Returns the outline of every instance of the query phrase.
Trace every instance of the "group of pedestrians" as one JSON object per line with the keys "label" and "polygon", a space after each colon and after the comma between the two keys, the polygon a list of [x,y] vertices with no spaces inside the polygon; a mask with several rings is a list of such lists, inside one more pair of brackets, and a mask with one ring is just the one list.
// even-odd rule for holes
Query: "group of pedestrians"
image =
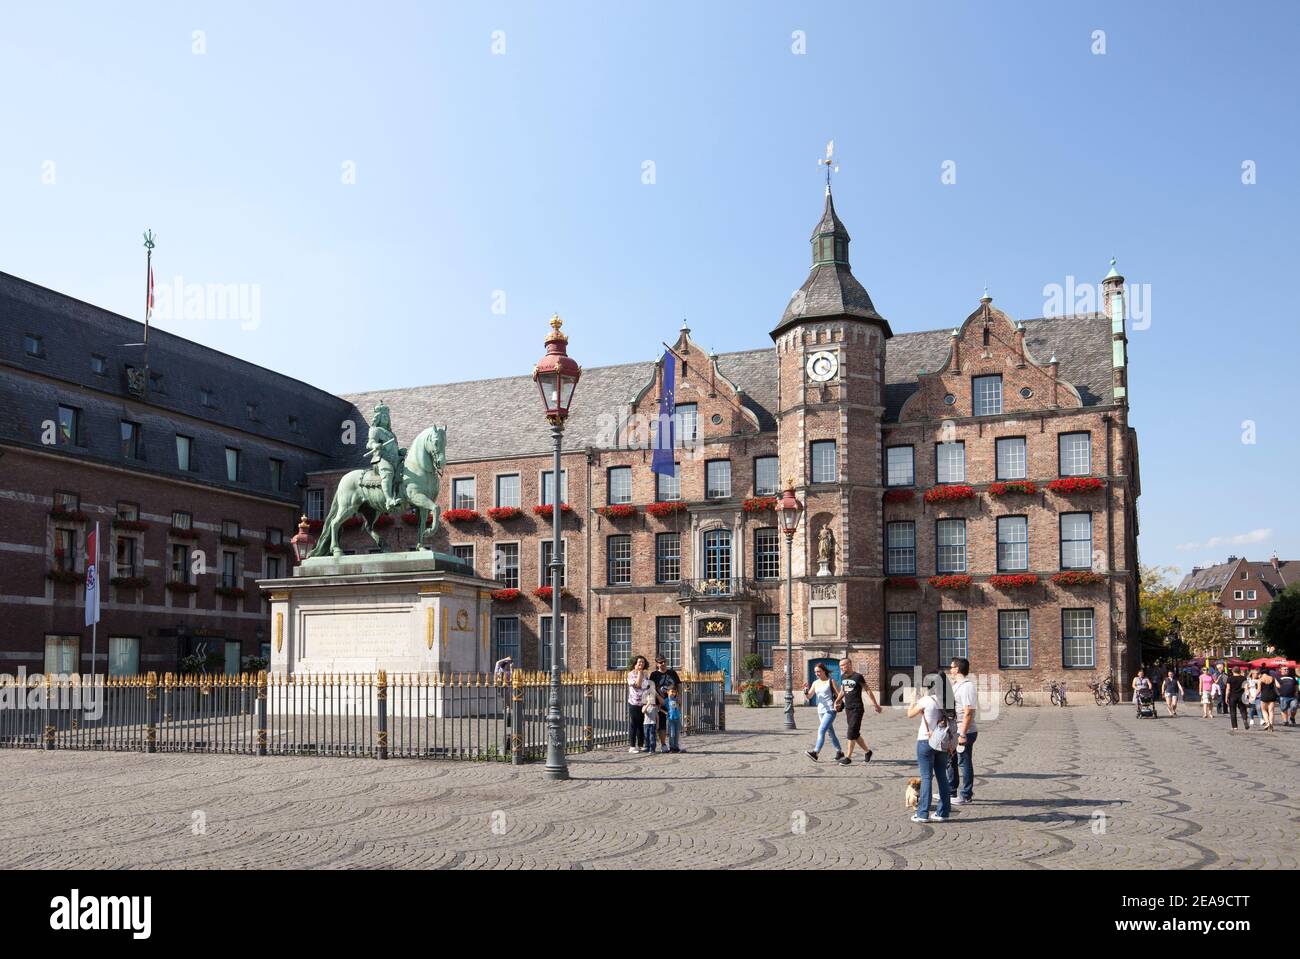
{"label": "group of pedestrians", "polygon": [[[869,762],[873,753],[861,735],[862,722],[865,715],[864,695],[869,699],[875,712],[880,713],[882,709],[864,676],[854,670],[852,661],[847,658],[840,660],[841,682],[837,687],[824,663],[817,663],[814,668],[815,679],[803,689],[806,698],[816,703],[819,721],[817,734],[813,749],[805,752],[816,763],[828,735],[836,750],[835,761],[841,765],[851,765],[855,744],[863,749],[863,763]],[[848,750],[844,751],[834,729],[834,721],[839,711],[846,715]]]}
{"label": "group of pedestrians", "polygon": [[680,753],[681,711],[681,680],[676,670],[668,666],[664,657],[657,656],[653,672],[646,657],[637,655],[627,677],[628,697],[629,753]]}
{"label": "group of pedestrians", "polygon": [[1176,717],[1186,687],[1190,686],[1199,701],[1203,720],[1225,714],[1229,716],[1232,730],[1257,728],[1274,732],[1280,714],[1282,725],[1297,726],[1296,716],[1300,708],[1300,681],[1291,667],[1283,666],[1278,669],[1250,668],[1243,665],[1211,667],[1208,663],[1198,671],[1181,674],[1172,668],[1162,678],[1150,679],[1144,669],[1139,669],[1132,682],[1135,699],[1145,691],[1149,692],[1159,688],[1170,717]]}

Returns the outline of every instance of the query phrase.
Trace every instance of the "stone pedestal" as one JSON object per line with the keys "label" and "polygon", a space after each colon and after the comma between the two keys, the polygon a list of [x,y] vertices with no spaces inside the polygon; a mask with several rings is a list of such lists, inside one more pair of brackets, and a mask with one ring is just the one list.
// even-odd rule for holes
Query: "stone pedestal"
{"label": "stone pedestal", "polygon": [[291,577],[257,582],[271,604],[271,672],[285,675],[366,673],[423,674],[492,673],[490,643],[490,591],[499,584],[481,578],[453,556],[425,551],[310,559],[298,566]]}

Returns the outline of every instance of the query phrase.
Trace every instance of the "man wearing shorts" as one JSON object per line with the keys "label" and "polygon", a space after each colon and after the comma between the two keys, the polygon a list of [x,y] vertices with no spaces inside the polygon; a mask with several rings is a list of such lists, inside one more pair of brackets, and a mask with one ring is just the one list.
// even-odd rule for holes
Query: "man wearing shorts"
{"label": "man wearing shorts", "polygon": [[864,752],[864,763],[869,762],[873,754],[861,735],[861,725],[865,712],[863,697],[864,692],[870,700],[877,714],[881,712],[881,708],[877,701],[864,676],[854,671],[851,659],[845,658],[840,661],[841,677],[839,702],[843,707],[847,723],[847,754],[838,761],[840,765],[851,765],[853,752],[855,744],[860,745]]}
{"label": "man wearing shorts", "polygon": [[[656,656],[654,671],[650,674],[649,679],[656,689],[662,701],[666,702],[669,688],[678,688],[679,697],[681,694],[680,679],[676,670],[667,665],[664,655]],[[680,748],[670,748],[668,742],[667,710],[662,709],[658,711],[657,724],[657,738],[662,752],[681,752]]]}
{"label": "man wearing shorts", "polygon": [[1297,710],[1300,706],[1300,686],[1290,667],[1283,667],[1277,685],[1279,698],[1278,705],[1283,717],[1283,725],[1297,726],[1296,718]]}

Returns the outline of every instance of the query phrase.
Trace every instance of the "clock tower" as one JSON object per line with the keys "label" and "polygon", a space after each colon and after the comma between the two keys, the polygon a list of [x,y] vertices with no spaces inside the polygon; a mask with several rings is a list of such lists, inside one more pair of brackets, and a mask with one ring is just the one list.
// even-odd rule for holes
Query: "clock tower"
{"label": "clock tower", "polygon": [[[793,480],[796,493],[805,503],[805,515],[794,542],[794,680],[797,688],[806,682],[815,661],[849,656],[878,692],[883,686],[883,581],[881,423],[884,412],[885,343],[893,332],[849,267],[849,233],[837,215],[828,182],[823,215],[811,235],[812,265],[807,278],[791,299],[772,335],[778,358],[778,440],[782,483]],[[776,651],[777,676],[784,672],[784,643]]]}

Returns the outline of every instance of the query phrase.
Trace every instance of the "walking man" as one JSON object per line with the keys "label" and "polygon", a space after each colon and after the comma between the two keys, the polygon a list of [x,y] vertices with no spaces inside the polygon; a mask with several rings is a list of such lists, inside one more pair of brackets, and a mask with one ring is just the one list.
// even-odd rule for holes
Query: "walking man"
{"label": "walking man", "polygon": [[952,659],[949,668],[949,679],[952,684],[957,724],[957,750],[950,754],[947,776],[951,793],[956,797],[951,801],[955,805],[966,805],[973,799],[973,747],[977,738],[976,713],[978,706],[978,696],[975,683],[969,676],[969,659],[958,657]]}
{"label": "walking man", "polygon": [[1282,667],[1280,676],[1277,682],[1279,699],[1278,706],[1282,713],[1284,725],[1297,726],[1296,717],[1297,711],[1300,706],[1300,686],[1290,667]]}
{"label": "walking man", "polygon": [[873,754],[861,735],[861,725],[865,712],[862,696],[864,692],[870,700],[875,711],[878,715],[882,709],[864,676],[854,670],[852,660],[846,657],[840,661],[841,679],[839,701],[843,708],[847,723],[847,754],[837,761],[840,765],[851,766],[855,743],[863,749],[863,763],[869,762]]}
{"label": "walking man", "polygon": [[1240,713],[1241,719],[1248,724],[1248,708],[1243,700],[1246,677],[1240,667],[1235,667],[1227,678],[1226,697],[1231,720],[1231,731],[1236,731],[1238,727],[1238,713]]}

